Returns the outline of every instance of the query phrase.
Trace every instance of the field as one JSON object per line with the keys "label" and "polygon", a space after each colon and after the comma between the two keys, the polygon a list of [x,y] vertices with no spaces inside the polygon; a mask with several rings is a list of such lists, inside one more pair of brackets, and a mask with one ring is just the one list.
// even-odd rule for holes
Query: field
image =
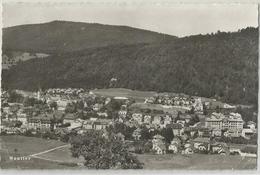
{"label": "field", "polygon": [[159,155],[139,154],[137,156],[140,161],[144,163],[144,169],[166,169],[199,170],[219,170],[219,169],[223,170],[242,169],[246,169],[248,170],[253,169],[251,170],[256,169],[257,165],[257,159],[255,158],[243,158],[240,156],[229,156],[215,155],[211,155],[195,154],[187,156],[181,155],[171,155],[173,154]]}
{"label": "field", "polygon": [[127,89],[121,88],[111,88],[107,89],[98,89],[92,90],[93,93],[99,95],[110,97],[122,97],[133,98],[138,102],[144,102],[145,98],[154,96],[156,93],[157,92],[149,91],[140,91]]}
{"label": "field", "polygon": [[[14,168],[23,169],[63,169],[78,168],[75,164],[82,160],[71,157],[70,154],[69,145],[59,141],[53,140],[47,140],[39,138],[19,136],[1,136],[0,139],[1,146],[0,149],[1,160],[0,165],[1,169],[10,169]],[[10,157],[30,157],[30,160],[11,160]]]}

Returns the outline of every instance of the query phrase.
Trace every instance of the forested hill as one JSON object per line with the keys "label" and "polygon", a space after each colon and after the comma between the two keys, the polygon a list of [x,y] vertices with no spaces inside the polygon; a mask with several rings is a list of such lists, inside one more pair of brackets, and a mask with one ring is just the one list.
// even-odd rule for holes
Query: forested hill
{"label": "forested hill", "polygon": [[177,37],[135,28],[124,26],[102,25],[104,24],[88,23],[73,22],[63,21],[51,21],[53,22],[39,24],[25,25],[18,26],[6,28],[3,29],[3,50],[10,50],[31,52],[42,53],[48,53],[46,54],[55,53],[68,52],[82,50],[88,48],[102,47],[107,46],[121,44],[127,44],[146,43],[159,42],[165,40],[171,40],[177,38]]}
{"label": "forested hill", "polygon": [[227,102],[246,104],[257,104],[258,78],[258,29],[254,28],[249,28],[231,33],[219,32],[215,34],[207,35],[199,35],[182,38],[177,39],[173,41],[149,44],[142,43],[130,45],[117,45],[99,48],[88,49],[76,52],[57,55],[42,59],[35,59],[23,62],[3,73],[3,87],[35,90],[39,87],[45,88],[58,87],[104,88],[109,86],[109,80],[113,77],[118,78],[117,86],[131,89],[176,92],[183,92],[187,94],[208,97],[213,97],[218,96],[223,100]]}

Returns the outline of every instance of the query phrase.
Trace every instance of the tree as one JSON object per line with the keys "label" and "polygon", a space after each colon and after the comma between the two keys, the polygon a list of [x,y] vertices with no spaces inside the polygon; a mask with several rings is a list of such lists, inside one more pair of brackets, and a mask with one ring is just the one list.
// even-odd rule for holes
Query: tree
{"label": "tree", "polygon": [[220,113],[220,107],[218,106],[216,106],[216,112],[219,113]]}
{"label": "tree", "polygon": [[141,140],[148,140],[152,138],[152,136],[147,127],[145,126],[141,128]]}
{"label": "tree", "polygon": [[23,98],[25,98],[20,94],[19,94],[14,90],[8,92],[9,95],[8,102],[15,103],[19,103],[23,102]]}
{"label": "tree", "polygon": [[189,112],[190,114],[194,114],[195,110],[194,106],[192,106]]}
{"label": "tree", "polygon": [[75,157],[83,156],[85,159],[85,166],[91,169],[141,169],[142,165],[137,158],[128,152],[126,145],[112,133],[108,133],[108,137],[104,137],[102,132],[96,131],[89,131],[82,135],[78,135],[71,138],[70,142],[72,146],[71,148],[72,154]]}
{"label": "tree", "polygon": [[172,143],[171,142],[174,137],[172,129],[169,127],[165,127],[167,128],[163,128],[161,131],[161,135],[166,139],[164,140],[168,143]]}
{"label": "tree", "polygon": [[65,112],[68,113],[75,113],[76,111],[76,107],[75,103],[68,103],[65,109]]}
{"label": "tree", "polygon": [[20,128],[23,123],[20,121],[16,121],[15,123],[15,127],[16,127]]}
{"label": "tree", "polygon": [[177,116],[174,121],[176,123],[179,119],[180,121],[180,115],[183,113],[180,111],[179,110]]}
{"label": "tree", "polygon": [[207,108],[204,102],[203,105],[203,114],[206,115],[208,114]]}
{"label": "tree", "polygon": [[57,110],[58,104],[57,106],[57,102],[54,101],[50,103],[50,108],[56,110]]}

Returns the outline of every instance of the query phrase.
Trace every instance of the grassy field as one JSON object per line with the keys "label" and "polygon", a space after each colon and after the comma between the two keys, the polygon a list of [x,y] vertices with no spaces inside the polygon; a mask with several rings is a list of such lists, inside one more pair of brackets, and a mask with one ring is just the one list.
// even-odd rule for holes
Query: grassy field
{"label": "grassy field", "polygon": [[255,158],[243,158],[240,156],[232,156],[212,155],[194,154],[189,156],[177,155],[170,154],[162,155],[153,155],[143,154],[141,155],[137,155],[138,159],[142,162],[144,163],[144,169],[171,169],[194,170],[220,170],[218,169],[224,170],[241,169],[245,169],[249,170],[252,169],[256,169],[257,165],[257,159]]}
{"label": "grassy field", "polygon": [[12,136],[1,136],[0,139],[1,146],[0,149],[0,157],[1,155],[0,168],[3,169],[14,169],[12,168],[19,169],[62,169],[79,168],[74,165],[70,164],[78,162],[73,162],[75,158],[71,158],[69,147],[66,147],[59,149],[46,153],[38,155],[38,158],[33,157],[29,160],[11,160],[9,156],[20,157],[27,157],[33,154],[38,153],[54,148],[64,145],[66,144],[60,141],[52,140],[47,140],[39,138],[19,136],[14,135]]}
{"label": "grassy field", "polygon": [[127,89],[121,88],[110,88],[108,89],[98,89],[92,90],[93,93],[99,95],[110,97],[115,97],[117,96],[122,97],[133,98],[138,102],[144,102],[144,100],[145,98],[154,96],[156,93],[157,92],[149,91],[140,91]]}
{"label": "grassy field", "polygon": [[84,161],[84,159],[74,158],[72,157],[71,152],[69,148],[70,147],[64,147],[53,151],[39,155],[37,157],[48,160],[49,159],[57,162],[74,163],[83,163]]}
{"label": "grassy field", "polygon": [[0,137],[3,149],[7,149],[10,155],[15,153],[15,148],[17,151],[16,153],[22,154],[22,155],[26,156],[43,151],[53,148],[63,145],[65,145],[66,144],[60,141],[52,140],[40,139],[42,138],[29,137],[13,135],[14,136],[2,136]]}

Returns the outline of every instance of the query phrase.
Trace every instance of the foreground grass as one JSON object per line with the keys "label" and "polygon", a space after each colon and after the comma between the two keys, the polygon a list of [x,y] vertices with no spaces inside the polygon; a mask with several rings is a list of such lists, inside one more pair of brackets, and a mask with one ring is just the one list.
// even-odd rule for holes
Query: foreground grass
{"label": "foreground grass", "polygon": [[213,155],[195,154],[187,156],[181,155],[175,155],[171,154],[163,155],[156,155],[142,154],[137,155],[137,156],[140,161],[144,163],[144,169],[172,169],[195,170],[220,170],[245,169],[249,170],[250,169],[256,169],[257,165],[257,159],[255,158],[244,158],[240,156],[231,156]]}
{"label": "foreground grass", "polygon": [[[55,161],[55,159],[50,158],[50,160],[46,160],[39,158],[33,158],[32,156],[30,160],[11,160],[10,157],[27,157],[30,155],[37,153],[54,148],[65,144],[60,141],[52,140],[48,140],[39,138],[20,136],[14,135],[8,136],[0,136],[0,141],[1,145],[0,152],[1,159],[0,164],[0,169],[64,169],[77,168],[75,163],[68,161]],[[66,150],[66,153],[57,155],[60,156],[58,160],[68,160],[69,150]]]}

